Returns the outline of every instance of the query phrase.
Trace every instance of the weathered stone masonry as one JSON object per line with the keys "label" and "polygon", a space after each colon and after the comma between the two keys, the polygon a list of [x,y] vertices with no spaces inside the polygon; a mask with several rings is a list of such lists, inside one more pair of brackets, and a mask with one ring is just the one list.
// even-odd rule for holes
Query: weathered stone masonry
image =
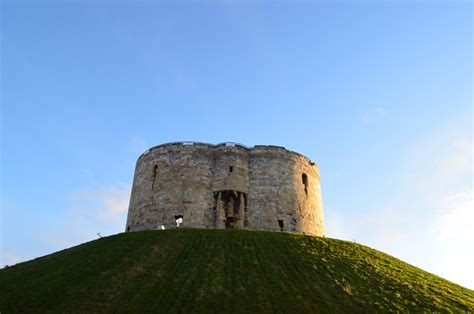
{"label": "weathered stone masonry", "polygon": [[303,155],[287,150],[283,147],[258,145],[250,148],[234,143],[225,143],[216,145],[190,142],[179,142],[160,145],[152,148],[141,155],[137,161],[126,227],[126,231],[177,227],[177,220],[182,221],[180,227],[196,228],[241,229],[288,231],[320,236],[324,235],[323,211],[318,166]]}

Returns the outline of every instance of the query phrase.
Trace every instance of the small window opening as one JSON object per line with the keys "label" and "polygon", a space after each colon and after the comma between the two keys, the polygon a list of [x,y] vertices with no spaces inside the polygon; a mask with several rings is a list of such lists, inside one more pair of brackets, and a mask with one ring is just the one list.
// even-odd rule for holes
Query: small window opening
{"label": "small window opening", "polygon": [[180,228],[181,224],[182,226],[183,220],[183,215],[177,215],[175,216],[176,226],[178,228]]}
{"label": "small window opening", "polygon": [[302,181],[304,185],[304,190],[306,195],[308,195],[308,178],[306,174],[304,172],[302,175]]}
{"label": "small window opening", "polygon": [[130,226],[127,227],[127,232],[130,232]]}
{"label": "small window opening", "polygon": [[230,166],[229,168],[229,172],[233,172],[233,166]]}
{"label": "small window opening", "polygon": [[282,233],[283,231],[284,225],[284,221],[282,220],[278,220],[278,223],[281,230]]}

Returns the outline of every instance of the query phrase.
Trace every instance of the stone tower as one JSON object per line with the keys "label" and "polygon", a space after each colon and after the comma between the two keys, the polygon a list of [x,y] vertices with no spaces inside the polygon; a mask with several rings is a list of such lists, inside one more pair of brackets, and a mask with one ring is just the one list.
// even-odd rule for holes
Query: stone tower
{"label": "stone tower", "polygon": [[316,164],[303,155],[278,146],[259,145],[250,147],[234,143],[224,143],[216,145],[193,142],[175,142],[156,146],[148,150],[139,157],[136,166],[126,227],[126,231],[179,227],[190,228],[243,229],[297,232],[311,235],[324,236],[323,213],[319,172]]}

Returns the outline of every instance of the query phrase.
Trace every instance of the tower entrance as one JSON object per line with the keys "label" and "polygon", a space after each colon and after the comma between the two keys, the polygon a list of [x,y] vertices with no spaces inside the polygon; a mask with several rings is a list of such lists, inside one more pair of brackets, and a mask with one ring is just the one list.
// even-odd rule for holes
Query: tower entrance
{"label": "tower entrance", "polygon": [[215,215],[214,220],[215,228],[222,229],[241,229],[247,226],[247,195],[242,192],[230,190],[226,190],[224,191],[214,192],[214,196],[215,204],[214,203]]}
{"label": "tower entrance", "polygon": [[226,217],[225,222],[225,228],[228,229],[234,229],[235,222],[235,218],[233,217]]}

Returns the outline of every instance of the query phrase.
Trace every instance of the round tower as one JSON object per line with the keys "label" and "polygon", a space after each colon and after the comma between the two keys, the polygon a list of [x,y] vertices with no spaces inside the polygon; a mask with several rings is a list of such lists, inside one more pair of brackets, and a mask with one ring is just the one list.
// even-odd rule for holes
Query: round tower
{"label": "round tower", "polygon": [[216,145],[192,142],[178,142],[156,146],[148,150],[139,157],[136,166],[127,220],[126,231],[171,228],[207,228],[268,230],[301,233],[320,236],[324,235],[323,213],[319,174],[316,164],[301,154],[287,150],[283,147],[259,145],[250,147],[234,143],[224,143]]}

